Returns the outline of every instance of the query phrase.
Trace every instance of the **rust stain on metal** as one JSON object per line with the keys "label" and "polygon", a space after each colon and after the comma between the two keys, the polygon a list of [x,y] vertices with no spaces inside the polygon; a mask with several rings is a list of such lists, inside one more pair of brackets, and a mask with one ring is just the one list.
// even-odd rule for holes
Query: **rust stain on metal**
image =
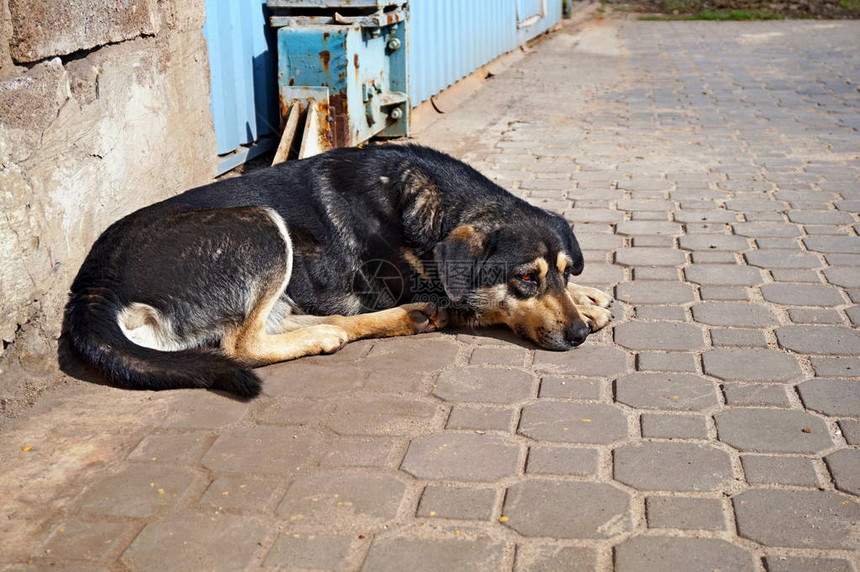
{"label": "rust stain on metal", "polygon": [[331,58],[331,54],[328,50],[324,50],[319,53],[319,58],[327,74],[329,71],[329,67]]}
{"label": "rust stain on metal", "polygon": [[356,53],[354,56],[353,60],[354,66],[356,70],[359,70],[360,65],[359,62],[359,55]]}
{"label": "rust stain on metal", "polygon": [[330,116],[333,120],[332,131],[334,147],[344,147],[350,145],[350,140],[349,125],[347,113],[347,99],[345,93],[335,93],[330,95],[329,102],[330,110],[329,108]]}

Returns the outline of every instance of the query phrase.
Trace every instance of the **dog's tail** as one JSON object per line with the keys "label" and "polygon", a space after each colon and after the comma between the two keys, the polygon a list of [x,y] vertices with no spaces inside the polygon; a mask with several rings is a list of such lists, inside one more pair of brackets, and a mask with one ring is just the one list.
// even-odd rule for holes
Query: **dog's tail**
{"label": "dog's tail", "polygon": [[64,315],[64,332],[71,350],[80,358],[92,365],[116,385],[127,389],[154,390],[189,388],[217,389],[235,393],[246,398],[256,397],[261,391],[261,380],[246,367],[215,349],[201,348],[176,351],[162,351],[139,346],[128,339],[120,327],[117,318],[124,305],[111,287],[88,286],[78,289],[74,288]]}

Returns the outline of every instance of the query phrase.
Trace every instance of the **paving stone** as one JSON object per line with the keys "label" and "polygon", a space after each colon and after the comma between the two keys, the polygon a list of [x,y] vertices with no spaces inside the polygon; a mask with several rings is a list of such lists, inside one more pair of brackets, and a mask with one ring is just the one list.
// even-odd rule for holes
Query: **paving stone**
{"label": "paving stone", "polygon": [[708,409],[718,404],[715,386],[713,382],[695,375],[664,373],[640,373],[636,372],[619,378],[616,382],[616,400],[632,407],[644,409],[687,410],[696,411]]}
{"label": "paving stone", "polygon": [[594,549],[585,547],[563,546],[552,544],[538,545],[517,545],[514,572],[592,572],[597,569],[597,555]]}
{"label": "paving stone", "polygon": [[248,409],[249,404],[225,396],[210,392],[170,392],[172,393],[159,395],[157,405],[160,415],[147,421],[157,427],[177,429],[214,429],[229,426],[240,420]]}
{"label": "paving stone", "polygon": [[468,434],[444,432],[412,439],[402,464],[401,469],[419,478],[427,479],[463,481],[479,481],[492,482],[514,474],[518,466],[519,448],[512,440],[492,435]]}
{"label": "paving stone", "polygon": [[364,367],[374,372],[389,372],[397,376],[408,376],[412,374],[422,374],[440,369],[452,363],[455,359],[458,352],[458,345],[439,339],[422,339],[422,335],[413,337],[393,338],[380,341],[373,346],[364,363]]}
{"label": "paving stone", "polygon": [[452,410],[445,428],[452,429],[468,429],[486,431],[507,431],[511,424],[511,420],[513,416],[513,411],[509,409],[482,407],[478,408],[474,407],[467,407],[455,406]]}
{"label": "paving stone", "polygon": [[574,443],[597,444],[607,444],[627,438],[627,420],[622,411],[613,405],[588,403],[541,401],[524,407],[522,412],[519,429],[519,433],[536,440]]}
{"label": "paving stone", "polygon": [[798,390],[805,406],[810,409],[829,415],[836,416],[860,417],[860,381],[854,381],[830,379],[813,379],[799,385]]}
{"label": "paving stone", "polygon": [[803,375],[794,356],[775,350],[751,349],[719,348],[703,353],[703,367],[705,373],[726,381],[747,381],[790,382]]}
{"label": "paving stone", "polygon": [[542,447],[538,448],[532,447],[529,452],[526,468],[526,472],[532,474],[572,475],[587,477],[597,477],[599,456],[596,449],[565,447]]}
{"label": "paving stone", "polygon": [[475,539],[458,538],[454,539],[426,539],[391,536],[377,536],[373,541],[367,556],[361,569],[366,572],[401,572],[408,570],[415,572],[450,572],[454,570],[498,570],[502,562],[504,545],[482,536]]}
{"label": "paving stone", "polygon": [[528,537],[548,537],[574,539],[611,538],[628,531],[630,527],[629,505],[630,499],[628,494],[607,484],[599,483],[535,480],[528,480],[514,485],[508,489],[502,513],[507,519],[503,524]]}
{"label": "paving stone", "polygon": [[801,244],[797,238],[770,238],[764,237],[755,239],[755,243],[759,249],[767,251],[772,250],[789,250],[793,251],[801,249]]}
{"label": "paving stone", "polygon": [[596,400],[600,398],[602,384],[601,381],[559,377],[544,377],[541,382],[539,397],[544,398],[556,398],[573,399]]}
{"label": "paving stone", "polygon": [[504,365],[517,367],[522,366],[527,353],[525,349],[493,348],[480,347],[473,350],[470,360],[470,365]]}
{"label": "paving stone", "polygon": [[[669,236],[645,235],[643,236],[634,236],[631,240],[632,246],[636,248],[646,247],[659,248],[673,248],[675,243],[674,237]],[[618,238],[624,239],[620,235]]]}
{"label": "paving stone", "polygon": [[860,273],[855,267],[843,267],[839,268],[828,268],[823,271],[828,282],[835,285],[850,288],[856,288],[860,287]]}
{"label": "paving stone", "polygon": [[362,387],[371,373],[367,368],[353,367],[346,376],[343,367],[339,362],[332,363],[306,362],[302,359],[268,366],[257,371],[263,381],[263,390],[265,395],[276,397],[294,397],[298,398],[313,397],[322,397],[349,393]]}
{"label": "paving stone", "polygon": [[856,495],[860,495],[860,450],[856,449],[843,449],[830,454],[824,458],[833,477],[836,487],[840,490]]}
{"label": "paving stone", "polygon": [[670,266],[674,267],[682,265],[687,261],[683,252],[670,248],[624,248],[616,251],[615,256],[616,263],[628,266]]}
{"label": "paving stone", "polygon": [[737,261],[735,254],[731,252],[723,251],[694,251],[691,256],[693,264],[735,264]]}
{"label": "paving stone", "polygon": [[55,527],[45,542],[43,549],[44,555],[53,558],[68,560],[106,560],[121,546],[123,541],[133,535],[135,528],[132,523],[124,522],[112,522],[100,521],[90,522],[78,520],[66,520]]}
{"label": "paving stone", "polygon": [[383,467],[393,446],[391,440],[383,438],[367,437],[348,437],[336,437],[325,447],[319,461],[321,466],[330,467]]}
{"label": "paving stone", "polygon": [[417,516],[469,520],[489,520],[492,515],[496,494],[495,489],[481,489],[460,487],[438,486],[428,486],[423,491],[417,512]]}
{"label": "paving stone", "polygon": [[685,209],[674,212],[674,220],[678,222],[691,223],[705,222],[712,223],[730,223],[737,222],[737,217],[736,213],[723,210],[713,210],[709,211],[703,210],[691,210]]}
{"label": "paving stone", "polygon": [[860,521],[860,504],[844,495],[830,491],[757,489],[740,493],[732,499],[735,511],[739,535],[767,546],[826,549],[857,550],[856,523]]}
{"label": "paving stone", "polygon": [[723,391],[727,405],[732,406],[765,406],[785,408],[791,408],[791,403],[786,392],[785,386],[781,385],[750,384],[742,383],[731,383],[723,386]]}
{"label": "paving stone", "polygon": [[743,451],[783,453],[814,453],[825,449],[833,445],[826,424],[818,417],[799,411],[764,409],[730,409],[715,416],[719,440]]}
{"label": "paving stone", "polygon": [[617,348],[602,346],[583,345],[568,352],[554,352],[539,350],[535,351],[534,364],[534,370],[540,373],[562,375],[572,375],[584,377],[613,377],[628,370],[626,352]]}
{"label": "paving stone", "polygon": [[728,210],[743,212],[752,211],[775,212],[780,212],[786,209],[786,204],[780,201],[766,200],[754,200],[730,200],[725,203]]}
{"label": "paving stone", "polygon": [[627,348],[638,350],[692,351],[703,348],[705,344],[702,329],[696,325],[673,322],[629,322],[615,326],[614,335],[616,343]]}
{"label": "paving stone", "polygon": [[781,222],[747,222],[745,223],[736,223],[732,225],[735,233],[741,236],[752,237],[798,237],[803,235],[797,225]]}
{"label": "paving stone", "polygon": [[286,475],[297,473],[313,464],[317,456],[322,440],[318,432],[301,428],[261,427],[249,427],[220,435],[201,461],[204,466],[214,471],[264,473]]}
{"label": "paving stone", "polygon": [[830,253],[844,253],[855,254],[860,253],[860,237],[852,236],[816,236],[802,239],[805,245],[811,251]]}
{"label": "paving stone", "polygon": [[376,434],[393,435],[403,435],[429,426],[438,408],[432,403],[415,399],[381,396],[362,396],[344,400],[337,404],[327,423],[331,429],[341,434],[370,435]]}
{"label": "paving stone", "polygon": [[146,517],[183,503],[196,487],[201,485],[201,476],[196,472],[188,468],[149,464],[135,464],[123,468],[115,474],[102,478],[83,492],[76,503],[78,511],[85,514],[130,517]]}
{"label": "paving stone", "polygon": [[200,433],[177,434],[172,433],[168,434],[151,434],[144,438],[141,442],[129,455],[128,460],[135,461],[187,464],[200,458],[209,446],[212,440],[209,435]]}
{"label": "paving stone", "polygon": [[725,329],[711,329],[710,333],[713,346],[744,347],[752,347],[767,348],[769,344],[764,332],[760,330],[755,330],[729,328]]}
{"label": "paving stone", "polygon": [[776,555],[770,555],[765,557],[768,572],[854,572],[854,568],[848,561],[840,559],[811,557],[799,557]]}
{"label": "paving stone", "polygon": [[850,224],[854,222],[854,218],[849,213],[835,210],[809,210],[803,209],[789,212],[789,219],[793,222],[805,224]]}
{"label": "paving stone", "polygon": [[694,301],[696,297],[692,285],[678,282],[636,281],[620,284],[616,288],[616,299],[635,304],[681,304]]}
{"label": "paving stone", "polygon": [[407,486],[397,479],[387,474],[367,472],[330,471],[297,478],[289,487],[277,510],[277,514],[293,522],[300,522],[304,525],[325,525],[335,522],[344,522],[363,526],[382,523],[393,518],[397,512]]}
{"label": "paving stone", "polygon": [[283,399],[272,400],[266,404],[263,412],[257,415],[258,421],[263,424],[286,425],[311,425],[320,424],[330,415],[333,405],[327,400],[299,399],[281,398]]}
{"label": "paving stone", "polygon": [[846,441],[850,445],[860,445],[860,420],[847,419],[839,420],[839,428]]}
{"label": "paving stone", "polygon": [[264,566],[274,568],[285,568],[307,570],[341,570],[345,568],[347,556],[355,536],[347,535],[317,534],[303,534],[288,532],[279,535],[263,562]]}
{"label": "paving stone", "polygon": [[782,347],[804,354],[841,355],[852,356],[860,355],[860,333],[849,328],[832,326],[785,326],[775,330],[778,342]]}
{"label": "paving stone", "polygon": [[812,270],[798,269],[787,269],[771,268],[770,271],[774,281],[779,282],[802,283],[820,284],[821,282],[817,272]]}
{"label": "paving stone", "polygon": [[275,502],[282,492],[281,484],[276,478],[264,479],[247,475],[222,475],[217,477],[209,487],[199,502],[201,506],[212,508],[218,510],[229,510],[253,512],[264,512],[271,504]]}
{"label": "paving stone", "polygon": [[856,377],[860,376],[860,358],[855,358],[841,357],[837,358],[817,357],[812,357],[810,360],[817,376],[825,377],[831,376],[838,377]]}
{"label": "paving stone", "polygon": [[700,250],[704,251],[713,250],[717,250],[737,252],[742,252],[750,249],[748,239],[740,236],[728,235],[692,235],[682,236],[679,240],[680,248],[690,250]]}
{"label": "paving stone", "polygon": [[826,325],[839,324],[843,324],[843,319],[837,311],[832,309],[816,308],[789,308],[788,312],[790,320],[796,324]]}
{"label": "paving stone", "polygon": [[657,496],[647,496],[646,501],[646,507],[647,523],[649,528],[661,528],[687,530],[701,530],[720,531],[725,530],[726,526],[722,507],[722,503],[719,499]]}
{"label": "paving stone", "polygon": [[236,516],[220,513],[199,514],[186,512],[148,523],[122,556],[122,562],[131,570],[163,570],[165,565],[165,555],[170,555],[170,567],[177,570],[240,570],[249,565],[258,547],[269,532],[269,525],[257,518]]}
{"label": "paving stone", "polygon": [[432,393],[445,401],[464,402],[513,403],[532,397],[535,384],[534,376],[522,370],[513,370],[483,367],[469,366],[444,371],[440,376]]}
{"label": "paving stone", "polygon": [[735,286],[701,286],[700,293],[702,300],[737,301],[742,301],[749,300],[750,298],[746,288]]}
{"label": "paving stone", "polygon": [[692,307],[693,316],[696,321],[710,325],[740,327],[764,327],[776,325],[778,322],[772,310],[766,306],[759,304],[723,302],[703,302]]}
{"label": "paving stone", "polygon": [[[577,283],[602,287],[620,282],[624,280],[624,273],[621,267],[613,265],[593,262],[586,263],[584,272],[575,279]],[[599,256],[604,257],[605,253],[601,252]]]}
{"label": "paving stone", "polygon": [[706,418],[701,416],[671,415],[645,413],[640,418],[642,436],[646,438],[679,439],[708,439]]}
{"label": "paving stone", "polygon": [[752,554],[746,550],[723,540],[707,538],[688,538],[653,536],[637,536],[623,542],[615,547],[615,569],[619,572],[659,572],[663,571],[684,572],[695,572],[725,570],[735,572],[751,572],[757,569]]}
{"label": "paving stone", "polygon": [[696,360],[694,355],[687,353],[670,353],[648,352],[646,353],[639,353],[637,357],[637,370],[642,371],[690,372],[696,372]]}
{"label": "paving stone", "polygon": [[697,265],[693,264],[683,270],[688,281],[704,285],[740,285],[753,286],[761,283],[763,280],[760,270],[751,267],[736,265]]}
{"label": "paving stone", "polygon": [[624,235],[679,235],[683,233],[682,229],[680,224],[673,222],[651,221],[624,221],[618,223],[616,227],[616,233]]}
{"label": "paving stone", "polygon": [[640,306],[635,308],[636,317],[641,320],[653,320],[686,321],[686,313],[685,308],[676,306]]}
{"label": "paving stone", "polygon": [[614,450],[614,475],[616,480],[642,490],[677,491],[705,491],[718,490],[733,479],[730,458],[727,453],[710,445],[686,443],[660,442],[644,442],[631,445],[625,445]]}
{"label": "paving stone", "polygon": [[633,278],[637,281],[649,280],[662,281],[678,281],[680,278],[679,268],[675,267],[635,267],[633,270]]}
{"label": "paving stone", "polygon": [[819,483],[811,460],[803,457],[787,456],[777,456],[743,455],[741,459],[747,482],[754,485],[760,484],[765,485],[780,485],[818,487]]}
{"label": "paving stone", "polygon": [[822,264],[818,257],[813,254],[802,252],[788,252],[777,250],[761,250],[748,252],[744,255],[748,263],[765,269],[784,268],[820,268]]}
{"label": "paving stone", "polygon": [[760,287],[763,296],[767,301],[779,304],[794,306],[820,306],[829,307],[844,304],[844,300],[836,289],[820,285],[798,284],[768,284]]}

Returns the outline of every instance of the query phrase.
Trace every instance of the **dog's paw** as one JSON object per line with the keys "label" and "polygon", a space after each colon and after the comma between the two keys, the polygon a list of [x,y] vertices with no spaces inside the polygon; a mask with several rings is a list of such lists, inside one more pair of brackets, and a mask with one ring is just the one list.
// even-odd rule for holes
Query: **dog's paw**
{"label": "dog's paw", "polygon": [[612,297],[599,289],[573,284],[569,284],[567,288],[573,299],[577,305],[593,305],[602,308],[606,308],[612,303]]}
{"label": "dog's paw", "polygon": [[442,329],[447,325],[448,317],[447,310],[439,307],[434,303],[428,302],[422,303],[411,304],[404,306],[412,323],[414,333],[423,333],[430,332]]}
{"label": "dog's paw", "polygon": [[595,332],[606,326],[610,322],[612,315],[610,310],[594,305],[576,306],[580,314],[587,319],[591,326],[591,331]]}
{"label": "dog's paw", "polygon": [[318,353],[326,354],[333,353],[341,349],[348,343],[349,339],[348,332],[339,326],[329,325],[318,325],[308,329],[313,329],[313,340],[317,347]]}

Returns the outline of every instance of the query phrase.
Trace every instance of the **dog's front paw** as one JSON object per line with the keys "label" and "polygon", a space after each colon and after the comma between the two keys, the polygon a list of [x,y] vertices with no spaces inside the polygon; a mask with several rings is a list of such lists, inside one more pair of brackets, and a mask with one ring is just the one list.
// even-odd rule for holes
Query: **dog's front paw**
{"label": "dog's front paw", "polygon": [[341,349],[348,343],[349,339],[348,332],[339,326],[329,325],[312,326],[314,343],[316,344],[318,353],[324,354],[333,353]]}
{"label": "dog's front paw", "polygon": [[408,310],[408,314],[413,326],[414,333],[421,333],[430,332],[442,329],[447,325],[448,319],[447,309],[438,307],[434,302],[410,304],[404,308]]}
{"label": "dog's front paw", "polygon": [[567,288],[573,299],[577,305],[594,305],[602,308],[606,308],[612,303],[612,297],[599,289],[573,284],[569,284]]}
{"label": "dog's front paw", "polygon": [[581,306],[577,306],[579,313],[588,320],[591,326],[591,331],[594,332],[599,330],[606,326],[610,322],[612,315],[610,310],[594,305],[583,305]]}

